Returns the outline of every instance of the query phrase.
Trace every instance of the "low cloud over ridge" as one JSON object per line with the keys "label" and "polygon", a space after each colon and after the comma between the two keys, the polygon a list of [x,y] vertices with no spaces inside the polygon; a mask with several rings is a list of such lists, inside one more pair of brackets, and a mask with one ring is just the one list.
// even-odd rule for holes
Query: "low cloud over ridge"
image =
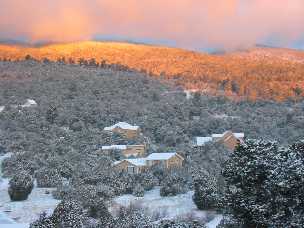
{"label": "low cloud over ridge", "polygon": [[177,0],[122,0],[47,0],[43,1],[37,0],[0,0],[0,38],[5,39],[23,38],[33,42],[44,41],[64,42],[91,39],[99,35],[126,37],[132,37],[137,39],[168,40],[177,46],[195,49],[207,47],[235,48],[251,46],[262,41],[267,41],[275,45],[287,46],[297,42],[304,37],[304,0],[298,0]]}

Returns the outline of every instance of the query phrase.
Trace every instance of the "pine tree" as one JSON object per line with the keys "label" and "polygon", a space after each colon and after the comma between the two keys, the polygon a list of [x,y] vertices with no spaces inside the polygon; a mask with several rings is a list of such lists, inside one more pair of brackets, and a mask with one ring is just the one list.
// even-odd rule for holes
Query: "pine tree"
{"label": "pine tree", "polygon": [[231,156],[224,169],[223,174],[227,182],[227,187],[225,197],[225,201],[227,208],[227,212],[230,212],[236,218],[243,222],[245,227],[303,227],[304,221],[303,216],[304,194],[304,143],[300,142],[287,148],[282,148],[278,146],[276,142],[255,141],[251,140],[241,144]]}

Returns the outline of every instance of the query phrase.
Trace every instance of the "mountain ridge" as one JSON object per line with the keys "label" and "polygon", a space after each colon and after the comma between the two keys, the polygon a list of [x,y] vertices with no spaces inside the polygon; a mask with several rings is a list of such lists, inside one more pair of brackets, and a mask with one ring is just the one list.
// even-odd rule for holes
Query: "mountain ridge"
{"label": "mountain ridge", "polygon": [[4,59],[19,60],[24,59],[27,54],[36,59],[41,60],[45,58],[54,61],[64,57],[66,61],[70,59],[77,61],[80,59],[94,59],[98,62],[105,61],[109,64],[120,64],[139,71],[144,71],[151,75],[174,81],[178,85],[186,89],[204,91],[209,94],[218,95],[218,94],[236,98],[263,99],[285,100],[290,97],[295,98],[304,96],[304,52],[292,49],[272,48],[266,47],[262,48],[258,47],[252,48],[245,51],[238,51],[221,54],[210,54],[169,47],[119,42],[105,42],[86,41],[72,43],[43,45],[38,47],[25,47],[18,45],[10,45],[0,44],[0,58]]}

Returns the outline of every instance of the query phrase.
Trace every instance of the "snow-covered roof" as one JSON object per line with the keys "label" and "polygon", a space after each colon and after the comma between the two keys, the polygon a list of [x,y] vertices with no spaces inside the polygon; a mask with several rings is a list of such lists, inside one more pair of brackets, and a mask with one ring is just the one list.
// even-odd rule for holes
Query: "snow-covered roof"
{"label": "snow-covered roof", "polygon": [[35,100],[31,99],[27,99],[25,104],[21,105],[21,107],[25,108],[30,107],[37,106],[37,102]]}
{"label": "snow-covered roof", "polygon": [[120,122],[116,124],[109,127],[105,127],[104,130],[109,131],[111,131],[117,127],[122,128],[120,129],[133,130],[138,130],[139,126],[134,126],[129,124],[125,122]]}
{"label": "snow-covered roof", "polygon": [[167,160],[176,155],[178,154],[176,153],[153,153],[149,155],[146,159],[147,160]]}
{"label": "snow-covered roof", "polygon": [[[233,133],[233,134],[235,137],[241,139],[239,138],[244,138],[245,134],[243,133]],[[220,138],[224,136],[224,134],[228,133],[226,132],[222,134],[212,134],[212,138]]]}
{"label": "snow-covered roof", "polygon": [[126,150],[127,148],[127,146],[125,145],[111,145],[109,146],[102,146],[102,150]]}
{"label": "snow-covered roof", "polygon": [[137,158],[135,159],[126,159],[119,161],[114,162],[114,165],[120,164],[121,162],[126,161],[130,163],[135,166],[146,166],[146,159],[144,158]]}
{"label": "snow-covered roof", "polygon": [[211,141],[214,139],[211,137],[196,137],[195,140],[195,144],[198,146],[202,146],[206,144],[206,143]]}

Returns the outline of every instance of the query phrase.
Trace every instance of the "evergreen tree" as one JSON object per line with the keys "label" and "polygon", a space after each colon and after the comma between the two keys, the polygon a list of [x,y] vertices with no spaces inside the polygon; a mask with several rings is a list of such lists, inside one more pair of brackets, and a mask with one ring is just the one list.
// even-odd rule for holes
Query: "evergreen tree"
{"label": "evergreen tree", "polygon": [[206,172],[200,170],[193,175],[194,187],[194,191],[193,200],[197,207],[201,210],[207,210],[216,209],[218,206],[218,197],[216,184],[216,180]]}
{"label": "evergreen tree", "polygon": [[245,227],[303,227],[304,223],[304,194],[304,143],[300,142],[287,148],[280,148],[276,142],[270,142],[250,140],[240,145],[231,156],[224,169],[223,174],[227,182],[227,187],[225,197],[225,201],[227,208],[227,212],[230,212],[236,218],[243,222]]}

